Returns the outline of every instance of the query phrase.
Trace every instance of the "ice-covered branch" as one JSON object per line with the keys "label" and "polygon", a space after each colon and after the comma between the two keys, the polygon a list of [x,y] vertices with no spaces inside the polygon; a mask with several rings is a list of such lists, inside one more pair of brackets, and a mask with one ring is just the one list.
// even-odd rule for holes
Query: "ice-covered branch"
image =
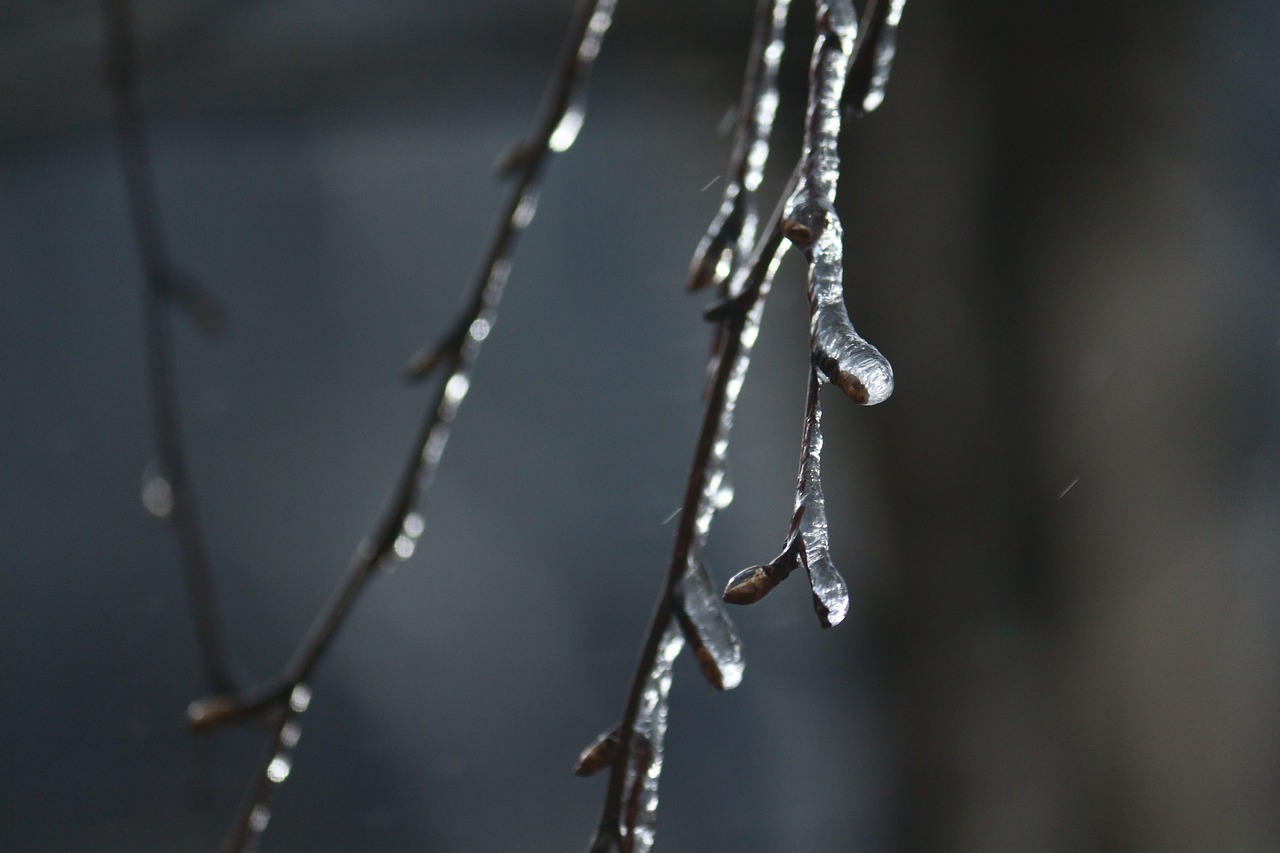
{"label": "ice-covered branch", "polygon": [[809,269],[811,370],[806,406],[805,427],[794,514],[783,552],[771,562],[740,571],[726,586],[723,599],[733,604],[751,604],[761,599],[799,566],[805,567],[812,589],[815,609],[822,625],[828,628],[842,621],[849,608],[847,586],[830,560],[827,518],[820,480],[821,428],[820,389],[825,376],[859,404],[874,405],[887,399],[893,391],[893,370],[882,354],[855,331],[845,305],[843,231],[834,205],[840,173],[839,140],[845,100],[851,95],[858,99],[861,112],[873,110],[881,102],[894,50],[894,39],[904,0],[869,4],[858,36],[852,6],[845,0],[818,4],[815,45],[812,60],[804,147],[795,187],[780,225],[783,235],[803,252]]}
{"label": "ice-covered branch", "polygon": [[[728,182],[722,206],[694,256],[690,276],[692,289],[719,283],[721,300],[706,313],[716,324],[701,424],[669,567],[632,676],[621,721],[582,752],[576,770],[580,776],[610,769],[605,802],[589,849],[594,853],[644,853],[652,848],[673,660],[688,641],[709,683],[720,689],[734,686],[742,675],[741,647],[723,610],[706,607],[708,574],[701,558],[715,511],[725,505],[725,465],[735,405],[745,377],[764,306],[786,237],[803,250],[810,266],[812,360],[802,462],[792,528],[784,554],[771,564],[738,574],[725,598],[738,603],[759,598],[800,563],[808,570],[823,625],[838,623],[848,610],[847,589],[828,558],[826,515],[820,482],[820,369],[861,403],[881,402],[892,390],[892,374],[882,356],[855,334],[843,304],[841,232],[833,207],[839,172],[838,140],[847,79],[854,73],[864,112],[879,103],[869,92],[882,92],[892,48],[889,40],[903,4],[870,3],[865,14],[861,39],[849,0],[819,4],[804,152],[776,210],[757,239],[754,192],[759,186],[768,153],[768,137],[777,106],[776,74],[782,51],[788,3],[763,0],[759,8]],[[726,659],[732,661],[733,683],[724,679]]]}
{"label": "ice-covered branch", "polygon": [[800,181],[790,201],[783,225],[784,235],[803,252],[809,267],[809,296],[811,312],[811,347],[814,364],[856,402],[872,405],[887,399],[893,388],[892,370],[886,358],[856,333],[849,319],[843,292],[843,231],[834,206],[840,172],[839,144],[845,87],[857,31],[852,5],[847,0],[819,3]]}
{"label": "ice-covered branch", "polygon": [[823,442],[819,393],[823,380],[816,369],[811,368],[807,397],[802,457],[796,492],[795,508],[786,544],[781,554],[768,564],[743,570],[729,581],[724,596],[726,601],[736,604],[750,604],[762,598],[798,567],[803,566],[808,574],[813,593],[815,609],[824,627],[830,627],[842,621],[850,607],[846,584],[832,563],[829,554],[829,530],[821,484],[820,459]]}
{"label": "ice-covered branch", "polygon": [[144,276],[144,304],[147,363],[157,461],[144,474],[142,497],[148,512],[171,525],[178,539],[203,671],[210,689],[233,692],[235,685],[227,653],[212,575],[195,498],[186,465],[173,360],[169,308],[175,305],[206,333],[216,335],[226,326],[225,314],[219,302],[192,277],[178,270],[171,259],[160,215],[147,130],[137,88],[136,50],[128,0],[103,0],[106,41],[105,75],[124,175],[134,237]]}
{"label": "ice-covered branch", "polygon": [[706,678],[715,689],[730,689],[740,682],[743,670],[741,644],[716,595],[702,557],[714,515],[732,499],[725,468],[734,411],[756,337],[780,239],[767,239],[754,246],[757,214],[755,198],[768,157],[768,140],[777,106],[776,78],[788,5],[784,0],[762,0],[757,16],[725,198],[720,211],[695,254],[690,277],[693,288],[719,283],[724,298],[746,293],[754,271],[759,271],[742,310],[727,312],[716,320],[702,419],[669,567],[631,681],[621,723],[583,751],[576,769],[581,776],[609,768],[609,785],[590,850],[642,853],[653,846],[672,664],[687,642]]}
{"label": "ice-covered branch", "polygon": [[759,4],[740,106],[734,146],[727,171],[726,185],[721,207],[695,252],[690,272],[690,290],[721,284],[748,259],[754,245],[758,218],[753,197],[762,182],[769,151],[769,139],[779,103],[777,77],[784,48],[785,26],[789,9],[789,0],[765,0]]}

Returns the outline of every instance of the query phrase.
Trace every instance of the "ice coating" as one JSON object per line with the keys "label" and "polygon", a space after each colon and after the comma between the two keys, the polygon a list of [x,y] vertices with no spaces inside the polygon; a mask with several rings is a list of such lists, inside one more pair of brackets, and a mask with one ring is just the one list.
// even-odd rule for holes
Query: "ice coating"
{"label": "ice coating", "polygon": [[875,405],[887,399],[893,391],[893,375],[891,366],[881,353],[856,332],[849,318],[843,295],[842,227],[833,211],[828,206],[817,215],[805,217],[815,223],[817,237],[803,247],[810,264],[809,284],[811,353],[814,364],[852,399],[864,405]]}
{"label": "ice coating", "polygon": [[[663,752],[673,665],[684,646],[684,640],[678,627],[672,622],[664,632],[652,667],[646,675],[634,724],[624,771],[622,806],[617,827],[616,848],[624,853],[649,853],[654,845],[658,796],[658,787],[664,756]],[[589,849],[595,853],[603,853],[615,848],[615,840],[604,826],[596,834]]]}
{"label": "ice coating", "polygon": [[861,108],[864,113],[872,112],[883,102],[886,88],[896,50],[896,39],[905,0],[890,0],[886,4],[883,22],[877,36],[872,68],[865,92],[862,96]]}
{"label": "ice coating", "polygon": [[678,596],[675,602],[677,620],[703,674],[712,686],[720,690],[732,689],[740,684],[745,666],[741,644],[736,631],[724,610],[721,599],[713,590],[709,576],[699,560],[683,578]]}
{"label": "ice coating", "polygon": [[842,118],[841,106],[857,30],[852,7],[846,0],[818,4],[818,29],[811,69],[811,82],[800,181],[788,204],[782,231],[804,254],[809,266],[810,333],[812,357],[815,365],[854,400],[869,406],[889,398],[893,387],[892,370],[886,359],[854,330],[845,305],[843,275],[843,231],[834,207],[840,171],[838,144]]}
{"label": "ice coating", "polygon": [[799,567],[803,566],[809,577],[816,612],[823,627],[831,627],[844,620],[849,608],[849,598],[846,584],[832,563],[829,553],[829,531],[821,480],[821,453],[823,441],[819,392],[823,380],[816,370],[811,370],[807,403],[802,456],[796,491],[795,510],[785,546],[781,554],[770,563],[746,569],[731,578],[724,593],[724,599],[730,603],[751,604],[761,599]]}
{"label": "ice coating", "polygon": [[651,850],[671,663],[687,641],[712,686],[728,688],[741,679],[741,652],[733,626],[721,608],[709,606],[710,580],[702,558],[713,519],[731,495],[725,466],[733,415],[785,237],[803,250],[810,267],[811,363],[803,449],[792,523],[783,553],[769,564],[750,568],[732,579],[723,599],[736,603],[756,601],[799,566],[806,568],[819,618],[825,627],[839,623],[849,612],[848,590],[829,557],[828,526],[820,480],[822,439],[819,391],[827,375],[855,400],[878,403],[892,392],[892,372],[884,357],[854,331],[844,304],[842,235],[834,204],[840,165],[837,147],[846,82],[856,63],[864,93],[888,13],[901,7],[871,0],[866,20],[873,25],[860,43],[851,2],[820,2],[803,156],[760,238],[754,200],[768,153],[767,137],[779,103],[775,82],[788,4],[782,0],[760,0],[735,149],[720,210],[692,259],[690,288],[718,285],[720,300],[703,315],[715,324],[702,423],[681,510],[673,557],[630,687],[621,723],[584,750],[575,769],[583,776],[610,767],[609,788],[591,852]]}
{"label": "ice coating", "polygon": [[448,440],[451,425],[470,386],[471,370],[483,344],[493,329],[520,234],[531,224],[537,209],[541,181],[549,154],[565,152],[575,141],[585,118],[587,81],[613,16],[617,0],[585,0],[578,9],[555,76],[544,100],[537,128],[530,140],[518,144],[500,161],[499,174],[518,178],[473,285],[469,303],[444,339],[413,354],[405,368],[407,378],[418,381],[441,369],[444,373],[441,386],[420,440],[415,482],[406,485],[398,507],[401,517],[379,538],[373,551],[376,560],[386,553],[403,560],[413,555],[422,530],[421,517],[416,510],[418,499],[430,486]]}
{"label": "ice coating", "polygon": [[785,26],[790,0],[762,0],[757,13],[756,32],[743,89],[742,112],[721,207],[695,252],[690,271],[690,289],[722,284],[751,255],[758,225],[758,216],[751,198],[762,182],[770,150],[769,141],[779,101],[777,77],[784,48]]}
{"label": "ice coating", "polygon": [[309,706],[311,695],[309,687],[298,683],[290,693],[283,708],[279,709],[269,753],[259,772],[258,778],[244,807],[241,816],[222,849],[233,850],[255,850],[262,835],[268,827],[271,817],[270,803],[276,788],[288,778],[292,770],[294,752],[301,736],[301,728],[297,719]]}
{"label": "ice coating", "polygon": [[821,481],[821,453],[823,442],[821,427],[821,407],[819,394],[822,381],[816,372],[811,372],[801,467],[797,485],[796,510],[793,517],[798,523],[797,533],[803,547],[799,554],[809,577],[814,599],[815,610],[824,627],[830,627],[842,621],[848,612],[849,602],[847,586],[829,558],[829,530]]}

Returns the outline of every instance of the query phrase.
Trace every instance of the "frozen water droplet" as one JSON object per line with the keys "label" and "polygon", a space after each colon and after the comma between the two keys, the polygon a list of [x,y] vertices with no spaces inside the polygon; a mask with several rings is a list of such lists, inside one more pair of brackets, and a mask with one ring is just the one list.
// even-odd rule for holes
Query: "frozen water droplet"
{"label": "frozen water droplet", "polygon": [[395,538],[393,545],[393,550],[396,557],[402,560],[406,560],[413,556],[416,546],[415,540],[409,536],[402,533]]}
{"label": "frozen water droplet", "polygon": [[425,527],[423,516],[417,512],[411,512],[406,515],[403,524],[403,530],[406,535],[416,539],[423,533]]}
{"label": "frozen water droplet", "polygon": [[290,694],[289,703],[291,710],[295,713],[299,714],[304,713],[307,709],[311,700],[312,695],[310,689],[304,684],[299,683],[293,689]]}
{"label": "frozen water droplet", "polygon": [[477,318],[471,324],[468,332],[473,341],[479,343],[485,341],[491,330],[491,323],[487,320],[483,318]]}
{"label": "frozen water droplet", "polygon": [[528,191],[521,198],[512,216],[512,225],[518,229],[525,229],[531,222],[536,212],[539,198],[538,193],[533,191]]}
{"label": "frozen water droplet", "polygon": [[806,561],[816,611],[824,627],[832,627],[842,622],[848,612],[850,604],[847,586],[831,561],[828,552],[824,549],[819,553],[810,555]]}
{"label": "frozen water droplet", "polygon": [[443,405],[455,408],[459,405],[469,389],[470,380],[466,374],[459,372],[450,377],[445,388]]}
{"label": "frozen water droplet", "polygon": [[576,140],[584,121],[585,111],[581,105],[573,105],[565,112],[548,142],[549,147],[553,152],[561,153],[568,150]]}
{"label": "frozen water droplet", "polygon": [[705,568],[699,564],[690,567],[681,584],[679,599],[675,604],[680,625],[704,676],[713,687],[720,690],[732,689],[741,682],[745,665],[740,641],[719,597],[713,591],[710,578]]}
{"label": "frozen water droplet", "polygon": [[157,519],[166,520],[171,516],[174,505],[174,495],[170,484],[167,479],[151,468],[145,473],[141,494],[141,500],[146,510]]}
{"label": "frozen water droplet", "polygon": [[282,727],[279,741],[282,748],[286,750],[291,750],[296,746],[300,739],[301,729],[300,725],[294,721],[289,721]]}
{"label": "frozen water droplet", "polygon": [[275,784],[279,784],[286,780],[291,770],[291,761],[286,755],[278,754],[271,760],[266,771],[266,775],[269,781]]}
{"label": "frozen water droplet", "polygon": [[252,831],[256,833],[261,833],[265,831],[270,821],[271,815],[269,808],[261,804],[254,806],[251,812],[249,822],[249,826]]}

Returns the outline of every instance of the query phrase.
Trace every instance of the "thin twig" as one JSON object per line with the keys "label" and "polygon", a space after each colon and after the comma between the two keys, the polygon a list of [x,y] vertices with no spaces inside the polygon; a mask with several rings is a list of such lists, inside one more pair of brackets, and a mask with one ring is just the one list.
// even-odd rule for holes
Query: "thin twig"
{"label": "thin twig", "polygon": [[716,510],[726,504],[725,464],[734,409],[747,369],[780,239],[762,241],[751,255],[756,220],[755,197],[763,173],[777,100],[776,79],[788,6],[786,0],[760,0],[722,208],[695,253],[691,269],[691,288],[719,282],[723,296],[743,294],[753,270],[761,270],[760,286],[752,288],[752,303],[718,321],[713,336],[703,414],[693,460],[687,480],[671,560],[633,673],[620,725],[588,748],[579,761],[579,772],[609,766],[610,774],[601,816],[590,849],[595,853],[616,849],[630,853],[651,848],[672,664],[687,638],[707,679],[717,688],[734,687],[742,678],[741,648],[726,614],[706,604],[711,582],[701,557]]}
{"label": "thin twig", "polygon": [[199,699],[189,710],[189,723],[200,730],[259,713],[286,698],[295,686],[306,681],[369,577],[387,560],[410,556],[422,531],[422,519],[415,511],[438,466],[458,407],[469,388],[469,371],[493,325],[517,237],[532,217],[538,183],[554,139],[558,150],[565,150],[572,141],[561,133],[567,116],[574,114],[581,120],[583,86],[617,0],[586,0],[578,5],[534,132],[515,159],[520,176],[507,201],[494,236],[482,260],[465,307],[442,342],[412,358],[406,372],[414,380],[435,372],[444,374],[413,442],[388,507],[370,535],[358,545],[343,579],[298,646],[298,650],[274,680],[247,694]]}
{"label": "thin twig", "polygon": [[153,514],[172,525],[181,550],[190,607],[197,632],[199,652],[206,681],[211,689],[224,692],[235,690],[209,560],[207,556],[198,511],[185,460],[173,363],[169,307],[176,302],[208,333],[218,333],[225,322],[219,305],[191,279],[177,272],[171,260],[162,225],[146,125],[137,89],[136,55],[128,0],[103,0],[106,35],[105,72],[137,249],[144,273],[144,311],[150,396],[159,471],[144,484],[144,501]]}
{"label": "thin twig", "polygon": [[268,827],[271,817],[270,804],[274,791],[290,775],[292,768],[292,756],[302,733],[296,718],[307,709],[310,699],[310,691],[301,685],[295,689],[288,702],[274,708],[263,716],[270,736],[252,783],[242,802],[237,816],[219,848],[220,853],[233,853],[253,849],[257,840]]}
{"label": "thin twig", "polygon": [[[413,356],[405,373],[415,381],[436,372],[441,377],[384,513],[369,536],[358,545],[345,574],[280,673],[264,685],[248,692],[225,692],[190,703],[187,720],[193,731],[263,717],[290,719],[292,700],[310,677],[368,580],[389,560],[410,557],[424,528],[418,509],[440,463],[452,423],[470,384],[470,370],[493,326],[518,236],[533,218],[540,183],[551,153],[567,150],[575,139],[585,111],[585,84],[611,19],[616,0],[583,0],[577,5],[532,135],[505,158],[500,173],[517,177],[462,311],[442,342]],[[227,850],[240,850],[254,835],[253,824],[263,822],[265,799],[274,787],[267,775],[272,763],[266,761],[256,776],[245,805],[229,837]]]}

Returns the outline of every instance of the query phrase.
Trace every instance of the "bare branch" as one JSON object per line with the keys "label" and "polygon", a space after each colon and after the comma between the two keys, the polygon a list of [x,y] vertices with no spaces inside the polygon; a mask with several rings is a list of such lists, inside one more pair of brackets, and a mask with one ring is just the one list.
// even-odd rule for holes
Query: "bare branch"
{"label": "bare branch", "polygon": [[149,469],[143,485],[143,502],[150,512],[173,527],[181,550],[187,588],[205,680],[213,691],[235,691],[235,684],[227,654],[212,573],[184,454],[168,312],[169,305],[176,305],[207,333],[216,334],[226,326],[225,314],[217,300],[191,277],[178,271],[172,263],[163,230],[146,127],[137,87],[136,59],[131,17],[127,0],[103,0],[106,35],[105,72],[137,249],[144,274],[144,309],[149,385],[158,464]]}
{"label": "bare branch", "polygon": [[[278,721],[276,741],[299,710],[293,706],[301,690],[310,699],[305,685],[367,582],[387,561],[411,557],[425,524],[417,509],[437,470],[457,411],[470,386],[470,370],[493,326],[518,236],[530,222],[536,208],[539,187],[550,153],[567,151],[576,137],[585,113],[585,84],[611,19],[616,0],[581,0],[575,11],[532,135],[502,167],[506,172],[519,174],[472,286],[466,306],[442,342],[413,356],[406,371],[410,379],[421,379],[436,371],[442,375],[384,513],[371,534],[358,545],[345,574],[280,673],[267,684],[248,692],[227,691],[192,702],[186,716],[193,731],[265,718]],[[266,825],[267,799],[279,779],[271,779],[273,764],[269,759],[260,768],[225,850],[240,851]]]}

